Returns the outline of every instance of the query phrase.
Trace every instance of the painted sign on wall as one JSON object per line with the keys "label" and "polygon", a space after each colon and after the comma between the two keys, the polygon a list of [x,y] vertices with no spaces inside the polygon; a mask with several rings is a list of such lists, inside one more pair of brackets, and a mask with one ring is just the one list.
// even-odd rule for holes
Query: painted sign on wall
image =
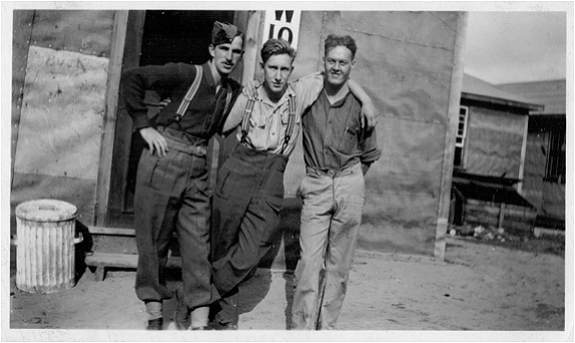
{"label": "painted sign on wall", "polygon": [[300,25],[301,11],[291,10],[277,10],[273,11],[265,11],[264,31],[263,40],[265,41],[271,38],[280,38],[287,41],[295,48],[297,48]]}

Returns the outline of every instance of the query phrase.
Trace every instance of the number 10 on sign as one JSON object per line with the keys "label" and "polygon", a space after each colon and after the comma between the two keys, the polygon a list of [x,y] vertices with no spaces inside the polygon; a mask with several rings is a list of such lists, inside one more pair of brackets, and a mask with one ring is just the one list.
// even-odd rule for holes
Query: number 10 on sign
{"label": "number 10 on sign", "polygon": [[297,48],[301,15],[301,11],[289,10],[277,10],[273,11],[266,11],[265,16],[264,33],[263,37],[264,41],[271,38],[279,38],[287,41],[295,48]]}

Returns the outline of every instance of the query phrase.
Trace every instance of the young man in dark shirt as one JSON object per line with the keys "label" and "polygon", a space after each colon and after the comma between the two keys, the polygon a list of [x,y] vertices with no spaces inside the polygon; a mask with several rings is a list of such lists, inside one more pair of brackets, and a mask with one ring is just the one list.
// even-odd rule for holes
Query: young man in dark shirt
{"label": "young man in dark shirt", "polygon": [[[138,168],[134,203],[136,238],[139,256],[135,288],[138,298],[145,302],[148,315],[148,329],[161,330],[163,325],[162,312],[162,300],[171,297],[172,293],[165,285],[164,272],[169,244],[174,228],[177,232],[182,260],[182,272],[183,286],[179,301],[191,312],[190,329],[203,329],[207,324],[210,304],[219,296],[211,284],[211,266],[209,260],[209,228],[210,206],[208,184],[209,169],[206,160],[208,140],[223,126],[227,109],[239,93],[240,85],[228,77],[240,61],[243,53],[243,36],[235,25],[215,22],[209,51],[212,59],[200,66],[182,63],[171,63],[161,66],[146,66],[126,71],[122,77],[122,93],[128,112],[133,119],[134,126],[148,145],[141,156]],[[168,98],[172,101],[161,110],[153,124],[148,118],[144,98],[146,90],[155,90],[164,98]]]}
{"label": "young man in dark shirt", "polygon": [[348,82],[352,67],[355,63],[356,44],[352,37],[329,35],[325,41],[324,72],[324,90],[302,118],[304,158],[307,172],[300,186],[303,203],[300,234],[301,258],[296,269],[297,286],[294,294],[293,319],[296,329],[334,329],[342,306],[358,232],[365,195],[364,175],[371,164],[380,157],[380,151],[377,147],[375,129],[361,126],[361,102],[349,91]]}

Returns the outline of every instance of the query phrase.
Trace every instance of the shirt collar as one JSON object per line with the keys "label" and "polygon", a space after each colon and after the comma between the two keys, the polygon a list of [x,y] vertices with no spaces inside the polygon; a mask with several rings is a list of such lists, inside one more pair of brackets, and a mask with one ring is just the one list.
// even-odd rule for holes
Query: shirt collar
{"label": "shirt collar", "polygon": [[[208,61],[203,64],[202,65],[203,70],[203,74],[205,74],[207,78],[207,82],[210,87],[215,87],[217,86]],[[228,82],[228,77],[222,77],[221,80],[221,86],[226,86]]]}
{"label": "shirt collar", "polygon": [[326,102],[330,105],[330,107],[338,108],[343,106],[348,98],[351,94],[351,91],[348,89],[345,95],[339,100],[332,104],[330,103],[326,93],[325,88],[322,91],[322,92],[325,97]]}
{"label": "shirt collar", "polygon": [[267,95],[267,94],[263,86],[263,83],[262,83],[256,87],[257,92],[256,95],[256,99],[270,104],[276,106],[274,105],[279,105],[287,101],[287,99],[291,96],[295,96],[295,91],[292,87],[291,83],[288,83],[287,89],[286,90],[280,99],[277,103],[272,102]]}

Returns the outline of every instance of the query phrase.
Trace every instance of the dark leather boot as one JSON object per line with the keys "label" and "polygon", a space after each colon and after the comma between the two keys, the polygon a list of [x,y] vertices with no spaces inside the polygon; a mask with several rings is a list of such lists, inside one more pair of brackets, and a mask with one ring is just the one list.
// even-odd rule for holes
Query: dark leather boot
{"label": "dark leather boot", "polygon": [[149,320],[148,321],[147,328],[145,329],[150,330],[163,330],[163,318],[155,318],[157,319]]}

